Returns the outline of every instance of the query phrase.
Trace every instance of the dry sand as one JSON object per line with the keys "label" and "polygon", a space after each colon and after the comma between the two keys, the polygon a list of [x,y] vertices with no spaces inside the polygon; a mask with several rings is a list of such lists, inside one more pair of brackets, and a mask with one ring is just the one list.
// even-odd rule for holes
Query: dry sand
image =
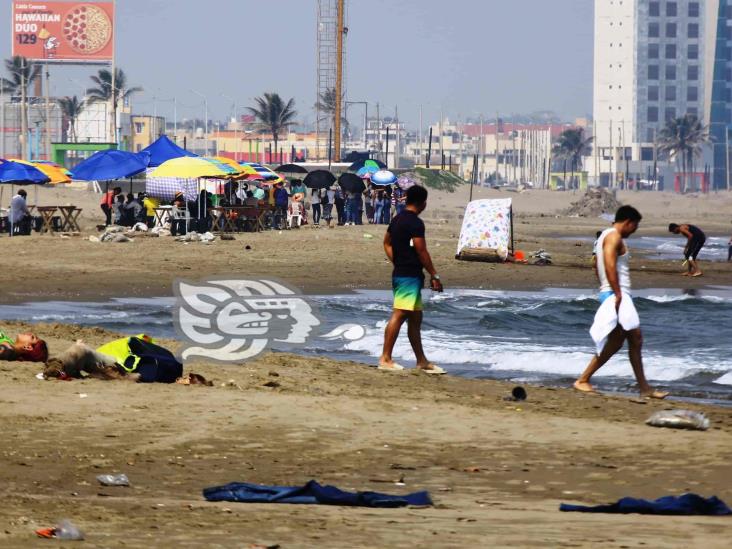
{"label": "dry sand", "polygon": [[[625,397],[584,395],[569,390],[528,387],[529,400],[519,404],[503,401],[511,386],[499,382],[376,371],[363,365],[271,353],[245,365],[186,364],[186,368],[217,381],[212,388],[93,381],[41,381],[34,378],[40,365],[0,362],[0,411],[4,440],[0,462],[3,505],[0,514],[0,547],[48,546],[49,541],[35,540],[33,531],[68,516],[85,530],[89,547],[247,547],[252,543],[290,547],[729,547],[729,518],[592,515],[559,513],[559,502],[605,503],[627,495],[650,498],[690,491],[731,501],[732,409],[683,404],[684,408],[705,409],[713,424],[707,433],[649,428],[642,423],[653,411],[680,404],[639,401]],[[173,277],[196,278],[211,274],[276,275],[310,292],[386,286],[390,272],[380,248],[381,227],[361,227],[238,235],[236,241],[186,245],[166,239],[140,238],[130,244],[100,244],[82,240],[99,217],[86,217],[84,237],[36,236],[1,240],[5,259],[0,277],[3,301],[169,294]],[[593,287],[588,246],[556,239],[558,235],[587,236],[607,224],[602,220],[555,217],[574,197],[570,194],[533,191],[515,195],[519,247],[528,251],[543,247],[555,254],[556,267],[459,263],[452,258],[465,196],[435,196],[428,219],[428,241],[447,285],[490,288]],[[354,508],[205,503],[202,488],[234,481],[297,485],[312,478],[347,489],[395,492],[430,490],[435,508],[384,510]],[[645,212],[644,234],[661,234],[669,220],[697,222],[712,236],[730,231],[730,195],[693,198],[631,193],[620,197]],[[633,277],[637,285],[664,287],[731,282],[729,264],[707,265],[706,280],[687,280],[677,275],[680,262],[650,262],[636,252]],[[118,336],[103,330],[59,325],[33,326],[57,350],[80,337],[95,346]],[[88,213],[98,200],[67,189],[40,202],[81,203]],[[101,488],[95,475],[123,471],[131,479],[131,488]],[[13,334],[29,327],[7,322],[2,327]],[[504,196],[506,192],[482,191],[477,196]]]}
{"label": "dry sand", "polygon": [[[682,518],[565,514],[558,511],[560,501],[602,503],[628,495],[651,498],[690,491],[732,500],[730,456],[732,409],[688,406],[706,410],[713,422],[709,432],[691,432],[657,429],[642,424],[649,414],[670,405],[618,397],[583,395],[568,390],[528,387],[529,399],[519,404],[503,401],[511,387],[504,383],[447,377],[435,378],[413,372],[385,373],[357,364],[273,353],[243,366],[187,365],[187,369],[214,379],[216,387],[152,385],[95,381],[38,381],[36,364],[0,364],[0,414],[5,442],[0,473],[3,489],[0,542],[3,547],[28,546],[36,529],[68,515],[86,531],[89,545],[97,547],[246,547],[253,542],[302,547],[728,547],[729,518]],[[234,481],[297,485],[312,478],[348,489],[401,493],[425,489],[433,495],[436,508],[385,510],[327,507],[205,503],[202,488]],[[55,348],[78,336],[96,345],[115,336],[100,330],[48,325],[35,327]],[[133,483],[130,488],[99,487],[96,474],[124,471]]]}
{"label": "dry sand", "polygon": [[[83,208],[81,236],[38,235],[12,239],[0,235],[3,254],[19,267],[0,270],[0,296],[4,302],[55,299],[99,299],[104,297],[170,295],[173,278],[199,279],[210,275],[275,276],[309,293],[345,291],[356,288],[388,288],[391,270],[382,249],[383,226],[338,227],[333,229],[305,227],[291,231],[237,234],[235,241],[218,241],[210,245],[174,242],[171,238],[137,237],[134,243],[95,243],[87,240],[103,217],[98,207],[98,195],[72,189],[62,190],[40,190],[39,204],[73,204]],[[434,192],[425,215],[428,245],[445,286],[496,289],[538,289],[546,286],[584,288],[596,286],[590,266],[591,244],[557,239],[563,236],[591,237],[609,224],[600,218],[570,218],[556,214],[578,198],[576,194],[536,190],[523,193],[476,189],[473,198],[514,197],[516,247],[528,253],[543,247],[553,255],[555,265],[544,267],[459,262],[454,259],[464,206],[468,198],[468,189],[452,194]],[[622,202],[636,205],[645,216],[639,235],[668,235],[666,228],[670,221],[691,222],[700,225],[711,237],[732,235],[732,193],[680,197],[668,193],[618,193]],[[679,276],[682,261],[652,261],[640,250],[633,250],[633,281],[636,287],[698,287],[708,284],[729,284],[732,280],[730,263],[704,264],[705,278],[689,280]]]}

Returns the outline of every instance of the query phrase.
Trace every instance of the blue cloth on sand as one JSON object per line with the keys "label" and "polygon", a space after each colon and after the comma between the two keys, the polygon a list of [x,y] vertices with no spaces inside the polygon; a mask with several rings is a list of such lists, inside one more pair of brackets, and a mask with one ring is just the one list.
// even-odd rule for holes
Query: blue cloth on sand
{"label": "blue cloth on sand", "polygon": [[202,491],[206,501],[227,501],[253,503],[270,503],[315,504],[390,508],[401,507],[409,505],[418,506],[429,506],[434,505],[427,491],[413,493],[402,496],[385,494],[374,492],[363,492],[353,493],[343,491],[333,486],[323,486],[312,480],[303,486],[291,487],[262,485],[247,483],[231,483],[227,485],[207,488]]}
{"label": "blue cloth on sand", "polygon": [[719,516],[732,514],[732,510],[721,500],[714,496],[707,499],[696,494],[688,493],[681,496],[665,496],[652,501],[627,497],[619,500],[615,503],[607,505],[587,506],[564,504],[560,504],[560,511],[569,511],[599,513],[619,513],[626,514],[631,513],[665,515],[706,515]]}

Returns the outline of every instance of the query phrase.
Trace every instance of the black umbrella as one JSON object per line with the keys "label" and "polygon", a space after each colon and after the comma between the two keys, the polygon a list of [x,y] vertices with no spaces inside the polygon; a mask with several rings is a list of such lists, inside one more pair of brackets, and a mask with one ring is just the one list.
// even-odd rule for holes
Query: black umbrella
{"label": "black umbrella", "polygon": [[305,178],[303,182],[306,187],[313,189],[321,189],[330,187],[336,180],[335,176],[330,172],[326,170],[316,170],[309,173]]}
{"label": "black umbrella", "polygon": [[366,187],[363,180],[355,174],[351,173],[342,173],[338,179],[338,182],[340,186],[344,191],[354,193],[362,193]]}
{"label": "black umbrella", "polygon": [[355,162],[349,167],[348,171],[356,172],[366,166],[375,166],[379,169],[387,169],[387,165],[385,163],[375,159],[363,159]]}
{"label": "black umbrella", "polygon": [[303,167],[295,164],[289,163],[290,164],[285,164],[278,167],[273,170],[279,173],[300,174],[306,174],[309,172]]}

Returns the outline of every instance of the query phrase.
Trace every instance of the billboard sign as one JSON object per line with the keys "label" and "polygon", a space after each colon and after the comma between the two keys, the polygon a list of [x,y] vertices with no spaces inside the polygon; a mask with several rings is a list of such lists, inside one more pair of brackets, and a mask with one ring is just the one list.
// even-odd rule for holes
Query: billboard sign
{"label": "billboard sign", "polygon": [[112,61],[114,52],[114,2],[108,1],[96,2],[40,1],[14,1],[12,16],[12,55],[22,56],[35,61],[96,63]]}

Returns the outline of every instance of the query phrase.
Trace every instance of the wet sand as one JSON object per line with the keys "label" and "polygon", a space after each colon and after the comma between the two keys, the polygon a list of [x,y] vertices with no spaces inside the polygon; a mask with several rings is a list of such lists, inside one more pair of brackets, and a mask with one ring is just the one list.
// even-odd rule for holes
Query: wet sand
{"label": "wet sand", "polygon": [[[570,390],[528,387],[528,400],[519,404],[502,400],[512,387],[505,383],[448,376],[436,378],[414,372],[386,373],[358,364],[271,353],[246,365],[187,364],[186,368],[216,381],[213,387],[86,381],[41,381],[34,378],[38,364],[0,363],[0,413],[5,441],[0,472],[4,495],[0,544],[6,548],[32,545],[33,530],[68,516],[86,531],[90,547],[246,547],[252,542],[290,547],[727,547],[729,518],[590,515],[559,513],[559,502],[604,503],[629,495],[648,498],[691,491],[730,500],[732,409],[683,404],[685,408],[704,410],[713,422],[707,433],[651,428],[642,423],[653,411],[677,405],[615,396],[583,395]],[[428,489],[436,504],[434,508],[385,510],[333,507],[258,505],[204,502],[201,489],[238,480],[267,484],[301,484],[312,478],[347,489],[401,493]],[[36,329],[56,349],[78,336],[95,346],[115,336],[102,330],[40,324]],[[96,474],[126,472],[131,488],[101,487],[95,479]],[[25,326],[12,324],[11,332]]]}

